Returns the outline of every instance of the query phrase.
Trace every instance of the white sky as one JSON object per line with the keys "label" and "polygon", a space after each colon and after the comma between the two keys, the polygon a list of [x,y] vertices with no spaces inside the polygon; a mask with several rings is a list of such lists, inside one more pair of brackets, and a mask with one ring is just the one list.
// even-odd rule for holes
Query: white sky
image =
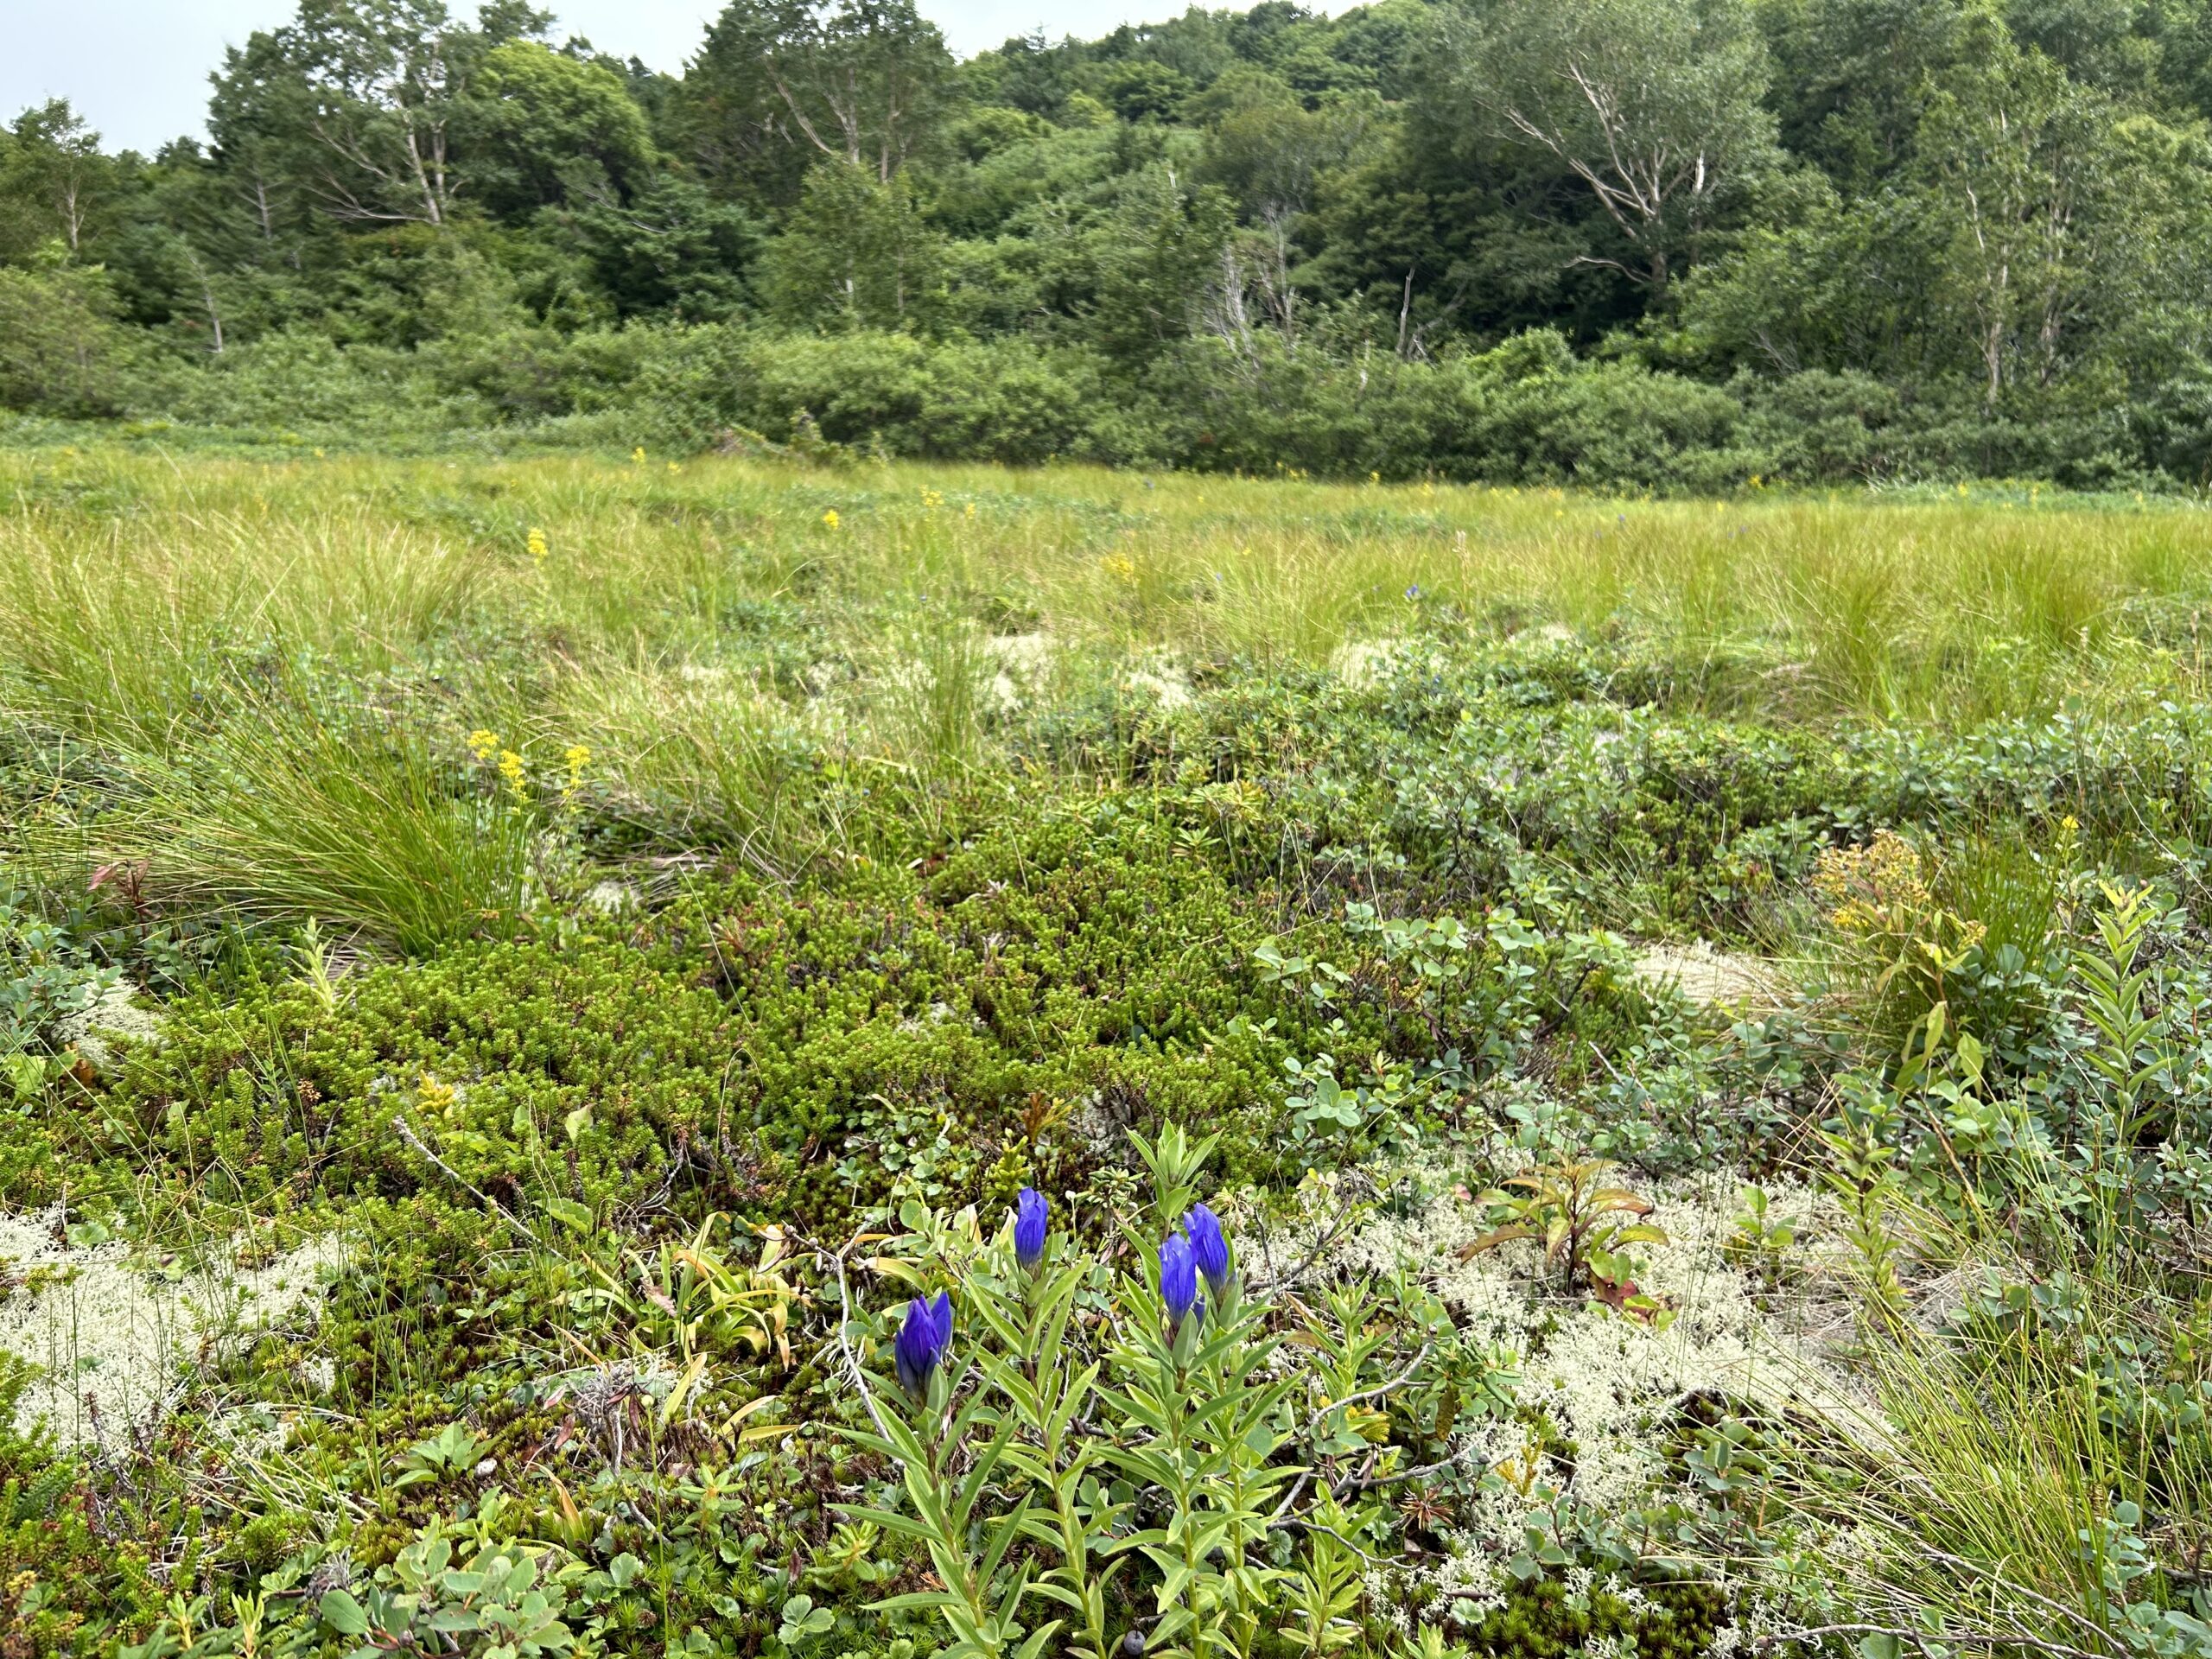
{"label": "white sky", "polygon": [[[165,140],[185,133],[202,137],[208,73],[219,66],[225,45],[240,44],[254,29],[276,27],[294,15],[293,0],[0,0],[0,121],[11,120],[21,108],[54,96],[67,97],[112,148],[131,147],[150,154]],[[1096,36],[1122,22],[1178,16],[1185,0],[918,0],[920,11],[940,27],[955,53],[970,55],[1042,23],[1052,35]],[[722,0],[537,0],[555,13],[567,33],[584,35],[598,48],[673,73],[694,52]],[[473,16],[473,0],[454,0],[454,11]]]}

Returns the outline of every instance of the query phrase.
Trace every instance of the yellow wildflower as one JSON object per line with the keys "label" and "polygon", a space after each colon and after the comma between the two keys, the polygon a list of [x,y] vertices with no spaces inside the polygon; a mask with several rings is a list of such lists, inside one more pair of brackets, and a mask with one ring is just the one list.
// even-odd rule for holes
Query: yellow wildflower
{"label": "yellow wildflower", "polygon": [[524,798],[525,771],[523,757],[512,750],[501,750],[499,760],[499,770],[512,794],[518,799]]}
{"label": "yellow wildflower", "polygon": [[528,532],[527,542],[527,551],[533,560],[542,562],[550,553],[550,545],[543,530],[533,526]]}
{"label": "yellow wildflower", "polygon": [[572,772],[579,772],[588,764],[591,759],[591,752],[587,746],[574,743],[564,751],[564,762]]}
{"label": "yellow wildflower", "polygon": [[672,460],[666,463],[668,472],[672,474],[680,473],[681,468],[678,463]]}
{"label": "yellow wildflower", "polygon": [[497,733],[483,728],[477,728],[470,733],[467,741],[469,747],[480,761],[488,760],[499,747],[499,740]]}
{"label": "yellow wildflower", "polygon": [[632,449],[632,460],[634,464],[642,466],[647,459],[646,452],[641,445]]}
{"label": "yellow wildflower", "polygon": [[977,517],[977,510],[976,503],[972,500],[966,504],[963,516],[971,520]]}
{"label": "yellow wildflower", "polygon": [[838,529],[841,522],[840,516],[834,508],[826,511],[823,516],[822,523],[826,529],[834,532]]}
{"label": "yellow wildflower", "polygon": [[942,493],[933,489],[925,489],[922,493],[922,502],[925,512],[933,512],[942,505],[944,499]]}
{"label": "yellow wildflower", "polygon": [[1103,556],[1100,561],[1101,568],[1106,574],[1123,582],[1134,583],[1138,574],[1135,562],[1126,555],[1113,554]]}
{"label": "yellow wildflower", "polygon": [[1828,848],[1819,853],[1812,879],[1815,893],[1829,905],[1831,923],[1846,931],[1872,931],[1891,911],[1924,912],[1934,901],[1923,874],[1920,855],[1911,844],[1892,830],[1882,830],[1866,848]]}
{"label": "yellow wildflower", "polygon": [[454,1118],[459,1090],[425,1070],[419,1076],[416,1089],[418,1103],[424,1116],[450,1121]]}

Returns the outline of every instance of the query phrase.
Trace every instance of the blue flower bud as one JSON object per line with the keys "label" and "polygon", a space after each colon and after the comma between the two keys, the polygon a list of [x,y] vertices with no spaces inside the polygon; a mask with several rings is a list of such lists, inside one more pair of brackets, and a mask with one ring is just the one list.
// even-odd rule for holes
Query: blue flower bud
{"label": "blue flower bud", "polygon": [[1217,1218],[1206,1205],[1197,1204],[1184,1220],[1189,1239],[1192,1256],[1197,1271],[1203,1275],[1217,1301],[1223,1299],[1230,1277],[1230,1253]]}
{"label": "blue flower bud", "polygon": [[1045,1197],[1026,1185],[1019,1192],[1014,1218],[1014,1240],[1016,1260],[1025,1268],[1033,1268],[1042,1260],[1048,1230],[1050,1206]]}
{"label": "blue flower bud", "polygon": [[906,1315],[894,1342],[894,1361],[899,1383],[918,1402],[926,1395],[930,1377],[949,1346],[951,1334],[951,1308],[948,1292],[940,1292],[933,1304],[918,1298],[910,1302]]}
{"label": "blue flower bud", "polygon": [[1189,1246],[1180,1233],[1173,1234],[1161,1244],[1159,1254],[1160,1288],[1172,1328],[1179,1327],[1191,1311],[1197,1297],[1197,1274]]}

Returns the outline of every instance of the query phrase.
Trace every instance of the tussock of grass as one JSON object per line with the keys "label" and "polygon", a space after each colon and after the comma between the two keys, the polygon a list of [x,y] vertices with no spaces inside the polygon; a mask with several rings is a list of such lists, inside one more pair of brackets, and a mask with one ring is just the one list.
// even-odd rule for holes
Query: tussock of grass
{"label": "tussock of grass", "polygon": [[101,865],[143,863],[147,897],[179,906],[257,920],[323,921],[405,950],[420,951],[514,917],[531,874],[532,821],[510,793],[479,784],[431,735],[373,717],[336,722],[308,706],[266,697],[252,702],[183,755],[140,758],[130,806],[99,827],[90,852]]}
{"label": "tussock of grass", "polygon": [[[1844,1437],[1822,1447],[1784,1441],[1783,1481],[1816,1538],[1836,1621],[1864,1624],[1910,1642],[1918,1637],[2001,1652],[2018,1638],[2101,1652],[2126,1624],[2126,1604],[2156,1587],[2107,1576],[2114,1564],[2103,1528],[2116,1503],[2133,1503],[2151,1530],[2212,1512],[2212,1465],[2159,1438],[2114,1436],[2096,1380],[2018,1332],[1943,1338],[1901,1325],[1853,1353],[1850,1367],[1866,1393],[1864,1414],[1841,1423]],[[2099,1319],[2137,1300],[2138,1292],[2111,1283],[2080,1287]]]}

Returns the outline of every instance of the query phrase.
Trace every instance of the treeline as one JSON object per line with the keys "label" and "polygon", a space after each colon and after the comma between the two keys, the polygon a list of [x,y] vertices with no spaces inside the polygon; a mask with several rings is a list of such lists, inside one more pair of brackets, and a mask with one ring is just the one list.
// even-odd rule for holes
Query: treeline
{"label": "treeline", "polygon": [[608,58],[519,0],[493,0],[466,22],[434,0],[302,0],[296,20],[231,52],[212,81],[207,141],[113,155],[59,101],[0,130],[0,407],[61,417],[132,416],[416,445],[485,429],[545,441],[874,446],[901,454],[1710,488],[1743,482],[1996,474],[2091,485],[2201,485],[2212,461],[2212,0],[1383,0],[1327,19],[1281,0],[1076,41],[1029,36],[959,63],[906,0],[732,0],[678,77]]}

